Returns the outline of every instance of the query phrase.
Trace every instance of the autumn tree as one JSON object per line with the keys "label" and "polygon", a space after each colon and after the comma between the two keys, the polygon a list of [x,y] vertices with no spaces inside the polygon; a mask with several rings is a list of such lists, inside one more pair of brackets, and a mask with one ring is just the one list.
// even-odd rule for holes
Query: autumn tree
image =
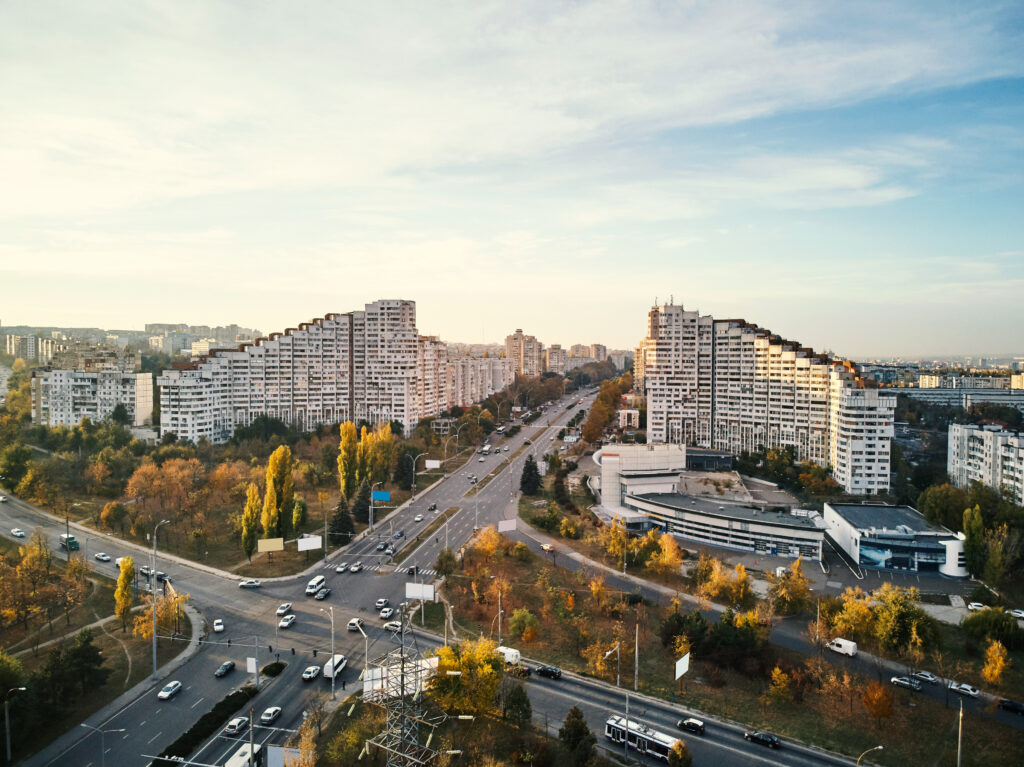
{"label": "autumn tree", "polygon": [[100,516],[100,522],[108,529],[112,530],[116,529],[120,531],[123,536],[125,524],[128,519],[128,512],[126,507],[120,502],[113,501],[104,505],[103,509]]}
{"label": "autumn tree", "polygon": [[668,763],[669,767],[692,767],[693,762],[692,757],[685,742],[680,739],[675,742],[669,751],[668,758]]}
{"label": "autumn tree", "polygon": [[135,576],[135,570],[133,557],[127,556],[121,560],[120,571],[115,592],[115,614],[122,623],[122,630],[126,631],[131,612],[133,600],[133,593],[132,589]]}
{"label": "autumn tree", "polygon": [[[184,615],[184,608],[189,599],[189,595],[177,592],[166,596],[160,596],[156,598],[156,611],[158,635],[162,633],[172,633],[181,625]],[[152,640],[153,607],[154,603],[151,597],[145,609],[134,616],[132,627],[132,633],[134,637],[146,640]]]}
{"label": "autumn tree", "polygon": [[502,536],[498,532],[494,526],[487,526],[479,535],[474,547],[484,558],[489,559],[495,556],[502,544]]}
{"label": "autumn tree", "polygon": [[887,582],[873,592],[872,597],[877,603],[872,609],[875,638],[882,648],[896,652],[901,655],[911,652],[923,653],[929,651],[939,644],[939,632],[936,620],[921,608],[918,602],[919,594],[916,588],[903,589]]}
{"label": "autumn tree", "polygon": [[457,560],[455,555],[450,548],[443,548],[439,553],[435,565],[435,570],[440,577],[446,578],[456,570],[457,564]]}
{"label": "autumn tree", "polygon": [[532,628],[539,632],[540,624],[539,618],[526,608],[516,608],[512,613],[508,623],[509,635],[516,637],[523,637],[528,628]]}
{"label": "autumn tree", "polygon": [[[457,644],[453,644],[437,649],[438,662],[437,673],[429,683],[435,698],[440,705],[448,710],[458,710],[467,714],[482,715],[490,711],[494,704],[497,690],[502,678],[504,664],[502,658],[496,651],[496,643],[488,639],[483,638],[473,641],[465,640]],[[449,675],[448,671],[458,671],[458,675]]]}
{"label": "autumn tree", "polygon": [[1004,674],[1009,668],[1011,664],[1006,647],[997,640],[990,640],[985,652],[985,664],[982,670],[982,676],[988,683],[997,686],[1001,683]]}
{"label": "autumn tree", "polygon": [[[266,483],[267,491],[264,501],[265,505],[264,518],[264,538],[288,537],[291,523],[294,503],[294,489],[292,473],[292,456],[290,448],[286,445],[281,445],[271,455],[268,461],[266,473]],[[267,518],[266,505],[268,497],[273,499],[274,507],[272,514],[273,524],[268,526],[266,522]],[[275,492],[270,492],[271,486]]]}
{"label": "autumn tree", "polygon": [[848,639],[865,639],[870,635],[873,623],[873,616],[869,597],[858,587],[847,587],[842,596],[842,607],[832,620],[832,632],[836,636]]}
{"label": "autumn tree", "polygon": [[804,611],[810,602],[810,580],[802,573],[802,558],[797,558],[780,576],[770,572],[767,577],[770,586],[769,595],[773,607],[777,613],[785,615],[794,615]]}
{"label": "autumn tree", "polygon": [[307,516],[307,504],[305,500],[301,498],[295,498],[293,505],[291,523],[291,529],[296,535],[301,527],[305,524]]}
{"label": "autumn tree", "polygon": [[255,552],[257,547],[258,527],[261,506],[258,488],[254,482],[250,482],[246,490],[246,500],[244,509],[242,513],[240,534],[242,549],[250,563]]}
{"label": "autumn tree", "polygon": [[766,693],[765,701],[769,703],[780,703],[789,701],[792,697],[791,680],[790,675],[786,674],[779,666],[775,666],[772,672],[768,689]]}
{"label": "autumn tree", "polygon": [[674,536],[668,533],[663,533],[658,539],[658,550],[652,554],[647,564],[651,569],[664,574],[674,573],[678,575],[682,562],[682,552]]}
{"label": "autumn tree", "polygon": [[589,763],[593,756],[596,739],[589,727],[582,711],[575,704],[568,713],[559,730],[559,739],[568,753],[569,763],[573,767],[584,767]]}
{"label": "autumn tree", "polygon": [[972,508],[965,509],[963,513],[964,550],[965,566],[972,576],[981,577],[984,571],[986,550],[985,533],[985,524],[982,512],[979,506],[976,505]]}
{"label": "autumn tree", "polygon": [[354,495],[358,486],[356,475],[356,465],[358,445],[358,435],[355,424],[349,421],[340,424],[340,437],[339,452],[337,460],[339,487],[343,496],[349,498]]}
{"label": "autumn tree", "polygon": [[893,713],[894,696],[889,686],[876,681],[871,681],[862,690],[861,699],[869,715],[876,720],[876,724],[880,724],[882,720],[891,717]]}
{"label": "autumn tree", "polygon": [[276,537],[275,531],[277,530],[280,510],[277,498],[276,489],[273,484],[268,484],[263,500],[263,506],[261,514],[262,538],[269,538]]}

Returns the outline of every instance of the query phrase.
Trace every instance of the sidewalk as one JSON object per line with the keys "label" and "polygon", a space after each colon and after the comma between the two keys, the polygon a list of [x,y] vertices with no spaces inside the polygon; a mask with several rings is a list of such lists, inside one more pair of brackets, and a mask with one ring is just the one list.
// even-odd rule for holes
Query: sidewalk
{"label": "sidewalk", "polygon": [[[184,608],[191,621],[192,633],[188,647],[180,654],[158,670],[156,680],[148,677],[84,720],[85,723],[98,728],[112,716],[138,698],[161,684],[162,680],[182,666],[196,654],[200,646],[204,622],[198,610],[187,603]],[[91,730],[78,726],[72,726],[69,730],[60,736],[45,748],[20,762],[28,767],[41,767],[56,759],[67,750],[85,738],[94,734]]]}

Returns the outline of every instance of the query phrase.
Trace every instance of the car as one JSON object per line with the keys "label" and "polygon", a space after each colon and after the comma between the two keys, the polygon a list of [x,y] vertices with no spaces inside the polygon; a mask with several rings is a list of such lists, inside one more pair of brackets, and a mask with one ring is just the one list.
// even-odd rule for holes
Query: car
{"label": "car", "polygon": [[528,446],[531,445],[532,445],[532,441],[528,439],[526,440],[525,440],[524,444]]}
{"label": "car", "polygon": [[921,683],[917,680],[907,676],[894,676],[890,678],[890,683],[895,686],[900,687],[914,691],[920,691],[922,687]]}
{"label": "car", "polygon": [[215,678],[222,678],[235,668],[235,662],[229,660],[221,664],[216,670],[214,674]]}
{"label": "car", "polygon": [[961,695],[972,698],[978,698],[980,694],[979,690],[965,683],[950,682],[949,689],[954,692]]}
{"label": "car", "polygon": [[5,502],[7,501],[7,497],[3,495],[0,495],[0,502]]}
{"label": "car", "polygon": [[151,570],[148,566],[144,565],[139,568],[138,573],[142,576],[147,577],[151,574]]}
{"label": "car", "polygon": [[383,551],[387,548],[387,544],[384,542],[379,542],[376,547],[376,551]]}
{"label": "car", "polygon": [[331,588],[325,586],[320,589],[316,594],[314,598],[317,600],[322,601],[326,599],[331,593]]}
{"label": "car", "polygon": [[224,623],[222,619],[215,619],[213,622],[213,633],[222,633],[225,629]]}
{"label": "car", "polygon": [[483,457],[482,457],[478,459],[478,462],[483,463],[485,462],[485,458]]}
{"label": "car", "polygon": [[302,677],[303,681],[310,681],[316,679],[319,675],[321,671],[321,667],[317,665],[307,667],[303,672]]}
{"label": "car", "polygon": [[157,582],[171,582],[170,577],[165,573],[161,571],[158,571],[154,574]]}
{"label": "car", "polygon": [[918,671],[910,675],[911,677],[927,684],[935,684],[939,682],[939,677],[932,673],[927,671]]}
{"label": "car", "polygon": [[231,719],[223,731],[223,734],[228,735],[238,735],[245,731],[248,727],[248,719],[245,717],[236,717]]}
{"label": "car", "polygon": [[261,582],[257,579],[248,579],[240,582],[239,585],[240,588],[258,588],[261,586]]}
{"label": "car", "polygon": [[417,514],[414,518],[414,522],[418,523],[423,521],[424,517],[422,514]]}
{"label": "car", "polygon": [[471,477],[470,480],[469,479],[471,485],[475,485],[478,481],[476,477]]}
{"label": "car", "polygon": [[356,562],[350,566],[349,571],[352,573],[356,573],[360,572],[363,568],[362,562]]}
{"label": "car", "polygon": [[682,719],[677,722],[677,728],[696,733],[703,736],[705,732],[705,725],[703,721],[691,717],[689,718]]}
{"label": "car", "polygon": [[966,608],[970,611],[978,611],[986,609],[987,605],[979,602],[969,602]]}
{"label": "car", "polygon": [[536,670],[538,675],[541,676],[553,679],[560,679],[562,675],[561,670],[557,667],[548,665],[538,666]]}
{"label": "car", "polygon": [[385,550],[385,554],[388,556],[392,556],[395,554],[395,550],[393,546],[388,546]]}
{"label": "car", "polygon": [[1024,619],[1024,609],[1014,609],[1009,611],[1009,614],[1013,617],[1019,620]]}
{"label": "car", "polygon": [[15,537],[22,538],[26,537],[25,531],[19,528],[11,528],[11,534]]}
{"label": "car", "polygon": [[532,674],[533,670],[527,666],[522,664],[506,665],[506,673],[519,678],[529,678]]}
{"label": "car", "polygon": [[413,577],[417,575],[419,571],[418,566],[410,566],[407,572],[409,577]]}
{"label": "car", "polygon": [[1013,700],[1005,699],[1000,699],[998,705],[999,708],[1016,714],[1024,716],[1024,704]]}
{"label": "car", "polygon": [[174,680],[164,686],[158,694],[158,700],[168,700],[178,693],[182,688],[182,682]]}
{"label": "car", "polygon": [[392,620],[383,624],[382,628],[387,631],[390,631],[394,632],[402,630],[402,623],[396,620]]}
{"label": "car", "polygon": [[111,562],[111,557],[107,554],[103,552],[99,552],[94,555],[94,557],[97,561],[104,562]]}
{"label": "car", "polygon": [[748,731],[744,733],[744,739],[753,742],[763,745],[767,747],[776,749],[781,746],[781,742],[779,738],[773,734],[762,731]]}
{"label": "car", "polygon": [[505,446],[503,450],[505,451],[503,452],[509,452],[510,448],[507,446]]}
{"label": "car", "polygon": [[437,511],[438,508],[436,503],[431,503],[428,507],[428,511]]}
{"label": "car", "polygon": [[279,623],[279,628],[282,628],[286,629],[290,627],[294,624],[296,620],[296,616],[293,614],[288,614],[281,619]]}
{"label": "car", "polygon": [[292,603],[282,603],[277,609],[275,614],[279,617],[288,614],[292,607]]}
{"label": "car", "polygon": [[395,613],[394,609],[389,607],[385,607],[380,611],[379,616],[382,620],[388,620],[392,618]]}
{"label": "car", "polygon": [[399,539],[403,538],[405,534],[403,529],[399,529],[394,535],[394,539]]}
{"label": "car", "polygon": [[335,571],[336,573],[341,574],[345,573],[349,568],[349,563],[343,562],[336,566]]}
{"label": "car", "polygon": [[380,610],[388,606],[389,606],[389,598],[379,598],[375,603],[375,609]]}
{"label": "car", "polygon": [[348,631],[359,631],[364,624],[364,621],[360,618],[356,617],[351,619],[348,623]]}
{"label": "car", "polygon": [[278,719],[282,711],[281,707],[277,706],[268,707],[260,716],[260,724],[270,724]]}
{"label": "car", "polygon": [[546,552],[549,552],[553,551],[553,547],[551,544],[545,543],[541,545],[541,549]]}

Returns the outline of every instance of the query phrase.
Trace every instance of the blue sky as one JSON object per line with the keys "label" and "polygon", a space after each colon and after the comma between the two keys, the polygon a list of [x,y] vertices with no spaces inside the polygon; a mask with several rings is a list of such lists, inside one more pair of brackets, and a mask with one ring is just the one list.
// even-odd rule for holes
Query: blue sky
{"label": "blue sky", "polygon": [[387,296],[417,300],[420,331],[455,341],[499,340],[516,327],[563,345],[594,342],[630,349],[643,334],[649,305],[669,298],[717,316],[740,316],[807,345],[851,356],[1024,352],[1024,12],[1019,3],[623,2],[452,3],[214,2],[57,3],[45,1],[0,6],[0,174],[0,317],[6,323],[139,327],[148,321],[249,325],[270,331]]}

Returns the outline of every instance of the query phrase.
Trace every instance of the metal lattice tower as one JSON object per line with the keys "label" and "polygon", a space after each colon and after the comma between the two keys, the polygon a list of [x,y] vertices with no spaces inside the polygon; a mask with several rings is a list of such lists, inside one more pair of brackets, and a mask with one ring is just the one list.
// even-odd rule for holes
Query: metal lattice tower
{"label": "metal lattice tower", "polygon": [[[396,645],[382,656],[367,664],[367,672],[372,682],[372,693],[364,696],[367,700],[383,707],[386,713],[385,730],[367,742],[386,751],[388,767],[416,767],[429,764],[439,752],[429,746],[434,729],[446,720],[446,714],[429,712],[423,694],[428,680],[435,670],[418,649],[414,635],[408,629],[408,617],[403,615],[403,628],[392,635]],[[425,741],[421,740],[425,730],[429,730]]]}

